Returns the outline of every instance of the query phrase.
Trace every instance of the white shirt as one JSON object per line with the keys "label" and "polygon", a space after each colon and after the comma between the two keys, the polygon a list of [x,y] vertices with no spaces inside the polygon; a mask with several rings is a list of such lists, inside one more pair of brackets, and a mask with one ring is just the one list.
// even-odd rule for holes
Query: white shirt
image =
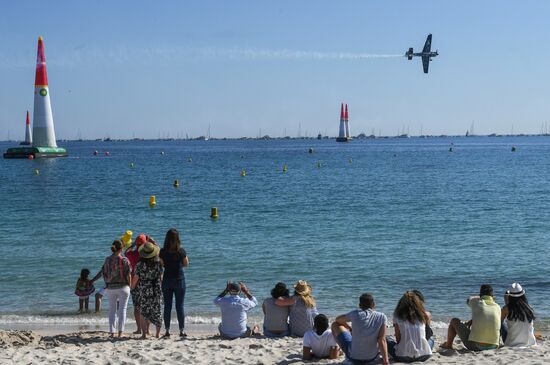
{"label": "white shirt", "polygon": [[414,324],[408,321],[404,321],[394,318],[394,321],[399,327],[401,337],[399,342],[395,347],[396,355],[402,357],[408,357],[415,358],[426,355],[431,355],[432,351],[425,337],[425,324],[419,321]]}
{"label": "white shirt", "polygon": [[309,330],[304,334],[303,341],[303,346],[310,348],[312,352],[315,357],[321,358],[329,356],[331,346],[332,347],[337,347],[337,345],[333,335],[330,329],[328,329],[320,336],[313,330]]}
{"label": "white shirt", "polygon": [[534,333],[533,321],[530,322],[514,320],[510,320],[506,319],[508,327],[508,332],[505,343],[504,345],[512,347],[519,346],[531,346],[536,345],[536,339]]}

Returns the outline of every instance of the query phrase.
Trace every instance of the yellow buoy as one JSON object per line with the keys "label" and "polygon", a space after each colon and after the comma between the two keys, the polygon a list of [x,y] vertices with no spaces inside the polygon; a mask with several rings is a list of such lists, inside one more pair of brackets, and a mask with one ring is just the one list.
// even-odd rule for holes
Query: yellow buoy
{"label": "yellow buoy", "polygon": [[149,206],[151,207],[155,207],[157,203],[156,202],[156,196],[152,195],[151,197],[150,195],[149,202]]}
{"label": "yellow buoy", "polygon": [[132,241],[132,237],[133,233],[131,230],[127,230],[121,237],[120,239],[123,243],[123,248],[127,248],[131,246]]}
{"label": "yellow buoy", "polygon": [[211,213],[210,217],[213,219],[217,219],[218,217],[218,211],[217,207],[212,207],[211,209]]}
{"label": "yellow buoy", "polygon": [[173,186],[177,188],[180,186],[179,180],[175,179],[177,180],[174,180]]}
{"label": "yellow buoy", "polygon": [[241,177],[245,177],[246,176],[246,172],[245,169],[242,169],[241,174],[240,173]]}
{"label": "yellow buoy", "polygon": [[287,170],[287,168],[286,164],[284,164],[282,170],[284,172],[288,171]]}
{"label": "yellow buoy", "polygon": [[35,169],[34,172],[37,176],[38,175],[40,174],[40,171],[37,169]]}

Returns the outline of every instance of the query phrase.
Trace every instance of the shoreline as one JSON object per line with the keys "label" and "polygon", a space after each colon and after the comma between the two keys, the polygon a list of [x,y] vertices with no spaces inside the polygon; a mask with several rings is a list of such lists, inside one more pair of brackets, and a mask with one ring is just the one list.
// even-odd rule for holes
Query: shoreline
{"label": "shoreline", "polygon": [[[44,364],[59,363],[67,361],[73,364],[105,364],[112,363],[143,364],[162,363],[171,364],[182,363],[205,364],[306,364],[312,361],[301,361],[302,339],[289,337],[273,339],[262,336],[232,340],[221,339],[217,334],[216,325],[208,324],[189,325],[186,329],[188,335],[187,339],[182,339],[175,333],[168,339],[158,339],[153,337],[143,340],[130,332],[136,327],[129,323],[122,339],[110,339],[104,327],[102,330],[77,328],[71,326],[50,328],[0,330],[0,359],[3,364],[18,364],[23,363]],[[512,363],[533,364],[550,363],[550,345],[547,334],[539,341],[537,346],[529,348],[518,348],[502,347],[498,349],[475,353],[465,350],[459,342],[455,342],[455,350],[442,350],[438,348],[444,337],[444,329],[435,330],[436,345],[432,356],[425,364],[508,364]],[[335,360],[322,359],[317,362],[323,364],[343,364],[345,359],[341,356]]]}

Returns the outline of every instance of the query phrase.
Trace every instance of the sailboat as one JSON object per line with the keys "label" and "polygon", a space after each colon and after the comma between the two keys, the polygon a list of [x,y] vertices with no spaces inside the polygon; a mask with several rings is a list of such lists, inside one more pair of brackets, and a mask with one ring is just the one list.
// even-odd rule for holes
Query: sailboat
{"label": "sailboat", "polygon": [[208,126],[208,131],[206,136],[204,140],[206,141],[210,140],[210,122]]}

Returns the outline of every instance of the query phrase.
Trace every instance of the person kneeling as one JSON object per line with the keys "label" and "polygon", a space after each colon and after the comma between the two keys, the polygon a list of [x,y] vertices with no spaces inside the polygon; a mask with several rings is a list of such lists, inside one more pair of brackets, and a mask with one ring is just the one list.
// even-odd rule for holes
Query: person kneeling
{"label": "person kneeling", "polygon": [[325,358],[336,359],[338,356],[338,345],[337,345],[331,330],[329,328],[329,319],[323,314],[318,314],[314,319],[314,330],[309,330],[304,334],[303,343],[303,360],[310,360],[313,356],[317,358]]}
{"label": "person kneeling", "polygon": [[[252,295],[244,283],[236,283],[228,282],[224,291],[215,298],[214,304],[220,307],[222,320],[219,326],[219,330],[220,334],[223,338],[232,339],[244,337],[248,337],[259,332],[259,328],[250,329],[247,325],[247,316],[246,312],[258,305],[257,299]],[[241,291],[247,298],[243,298],[239,296]],[[225,297],[228,293],[229,297]]]}

